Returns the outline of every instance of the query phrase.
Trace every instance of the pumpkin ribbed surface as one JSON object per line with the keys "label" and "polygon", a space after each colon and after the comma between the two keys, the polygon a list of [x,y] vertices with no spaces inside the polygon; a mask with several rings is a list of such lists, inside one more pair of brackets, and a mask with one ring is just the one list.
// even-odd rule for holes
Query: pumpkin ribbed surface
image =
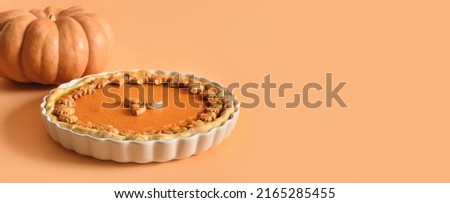
{"label": "pumpkin ribbed surface", "polygon": [[4,11],[0,13],[0,76],[14,81],[27,83],[32,82],[43,84],[59,84],[86,75],[100,72],[104,70],[111,57],[112,43],[112,32],[107,22],[102,18],[83,7],[77,6],[66,9],[62,9],[54,7],[48,7],[44,10],[34,9],[29,11],[17,10]]}

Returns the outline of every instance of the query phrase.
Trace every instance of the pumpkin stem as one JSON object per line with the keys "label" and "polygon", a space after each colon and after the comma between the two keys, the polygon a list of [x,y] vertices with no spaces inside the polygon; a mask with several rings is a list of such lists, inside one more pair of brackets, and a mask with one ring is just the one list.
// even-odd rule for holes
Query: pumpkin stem
{"label": "pumpkin stem", "polygon": [[55,21],[56,19],[55,15],[51,14],[49,14],[48,19],[52,20],[50,21]]}

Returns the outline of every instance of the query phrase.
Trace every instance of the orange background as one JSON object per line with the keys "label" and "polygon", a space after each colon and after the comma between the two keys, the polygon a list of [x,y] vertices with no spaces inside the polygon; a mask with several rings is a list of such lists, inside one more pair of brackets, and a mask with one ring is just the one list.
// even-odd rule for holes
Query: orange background
{"label": "orange background", "polygon": [[[314,182],[450,182],[450,64],[450,2],[446,1],[209,1],[95,1],[89,0],[65,1],[0,0],[0,10],[43,8],[48,5],[63,7],[83,5],[106,18],[114,30],[115,42],[113,58],[107,70],[143,68],[167,69],[202,75],[223,84],[253,82],[262,83],[264,76],[270,73],[274,83],[293,82],[294,86],[284,98],[277,98],[277,92],[272,90],[272,99],[278,105],[275,110],[261,104],[255,109],[242,109],[238,124],[229,139],[206,153],[186,159],[159,164],[122,164],[85,157],[65,149],[55,142],[45,133],[39,110],[41,99],[53,87],[30,84],[19,84],[0,79],[0,181],[5,182]],[[284,103],[292,101],[292,94],[301,92],[303,85],[309,82],[317,82],[325,86],[325,75],[328,71],[333,73],[334,86],[341,81],[349,81],[339,94],[350,107],[341,109],[335,101],[332,108],[309,109],[302,105],[294,109],[284,109]],[[312,99],[324,99],[324,90],[312,93]],[[234,91],[243,102],[252,102],[238,91]],[[263,97],[263,89],[251,89],[255,93]]]}

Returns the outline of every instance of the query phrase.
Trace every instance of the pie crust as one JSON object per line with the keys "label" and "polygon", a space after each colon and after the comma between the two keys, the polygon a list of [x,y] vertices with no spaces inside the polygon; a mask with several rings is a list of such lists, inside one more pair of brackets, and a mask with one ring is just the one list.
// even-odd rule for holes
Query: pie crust
{"label": "pie crust", "polygon": [[[201,77],[169,71],[147,70],[136,70],[132,71],[120,71],[104,73],[89,76],[66,83],[51,91],[43,100],[41,107],[42,116],[46,124],[46,129],[54,140],[61,143],[65,147],[73,150],[79,153],[101,159],[123,162],[133,162],[144,163],[156,161],[160,162],[188,157],[202,152],[219,143],[229,135],[236,124],[239,111],[239,103],[231,92],[219,84]],[[167,88],[179,88],[200,99],[203,105],[198,107],[196,115],[191,116],[180,122],[168,123],[158,129],[151,129],[143,131],[133,131],[125,129],[120,130],[114,126],[106,123],[95,123],[88,120],[78,119],[76,112],[80,111],[81,105],[77,106],[77,101],[90,98],[86,95],[100,94],[103,88],[111,85],[121,87],[128,85],[157,86],[163,86]],[[120,108],[127,107],[128,111],[136,117],[142,116],[147,111],[159,111],[162,102],[139,101],[131,104],[129,98],[123,98]],[[94,146],[101,145],[100,149]],[[143,112],[135,112],[140,109]]]}

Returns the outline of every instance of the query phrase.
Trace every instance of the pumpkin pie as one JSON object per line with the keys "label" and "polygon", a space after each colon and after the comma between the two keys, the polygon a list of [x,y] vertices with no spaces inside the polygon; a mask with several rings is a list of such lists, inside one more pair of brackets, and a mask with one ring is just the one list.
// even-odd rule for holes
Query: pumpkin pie
{"label": "pumpkin pie", "polygon": [[[122,162],[141,162],[164,161],[187,157],[206,149],[189,149],[204,145],[201,140],[209,140],[206,148],[212,147],[228,136],[235,124],[239,106],[233,95],[227,89],[212,81],[192,75],[167,71],[137,70],[135,71],[120,71],[89,76],[64,84],[53,90],[45,97],[41,106],[43,117],[47,124],[47,128],[53,139],[69,149],[81,148],[81,154],[95,156],[84,145],[94,145],[89,141],[100,142],[109,141],[115,145],[135,143],[140,143],[143,155],[136,155],[136,150],[132,150],[131,154],[126,154],[127,147],[120,147],[119,158],[112,156],[111,148],[119,148],[115,146],[106,147],[105,152],[96,152],[104,155],[96,158],[114,160]],[[149,150],[147,146],[153,148],[158,144],[162,146],[166,145],[175,150],[171,152],[166,149],[159,149],[171,155],[158,160],[154,158],[159,152],[154,149]],[[81,138],[85,140],[78,143],[72,143]],[[175,146],[170,146],[166,143],[175,143]],[[189,151],[183,154],[180,150]],[[182,149],[184,144],[188,149]],[[137,160],[131,156],[138,156]],[[187,143],[192,142],[192,147]]]}

